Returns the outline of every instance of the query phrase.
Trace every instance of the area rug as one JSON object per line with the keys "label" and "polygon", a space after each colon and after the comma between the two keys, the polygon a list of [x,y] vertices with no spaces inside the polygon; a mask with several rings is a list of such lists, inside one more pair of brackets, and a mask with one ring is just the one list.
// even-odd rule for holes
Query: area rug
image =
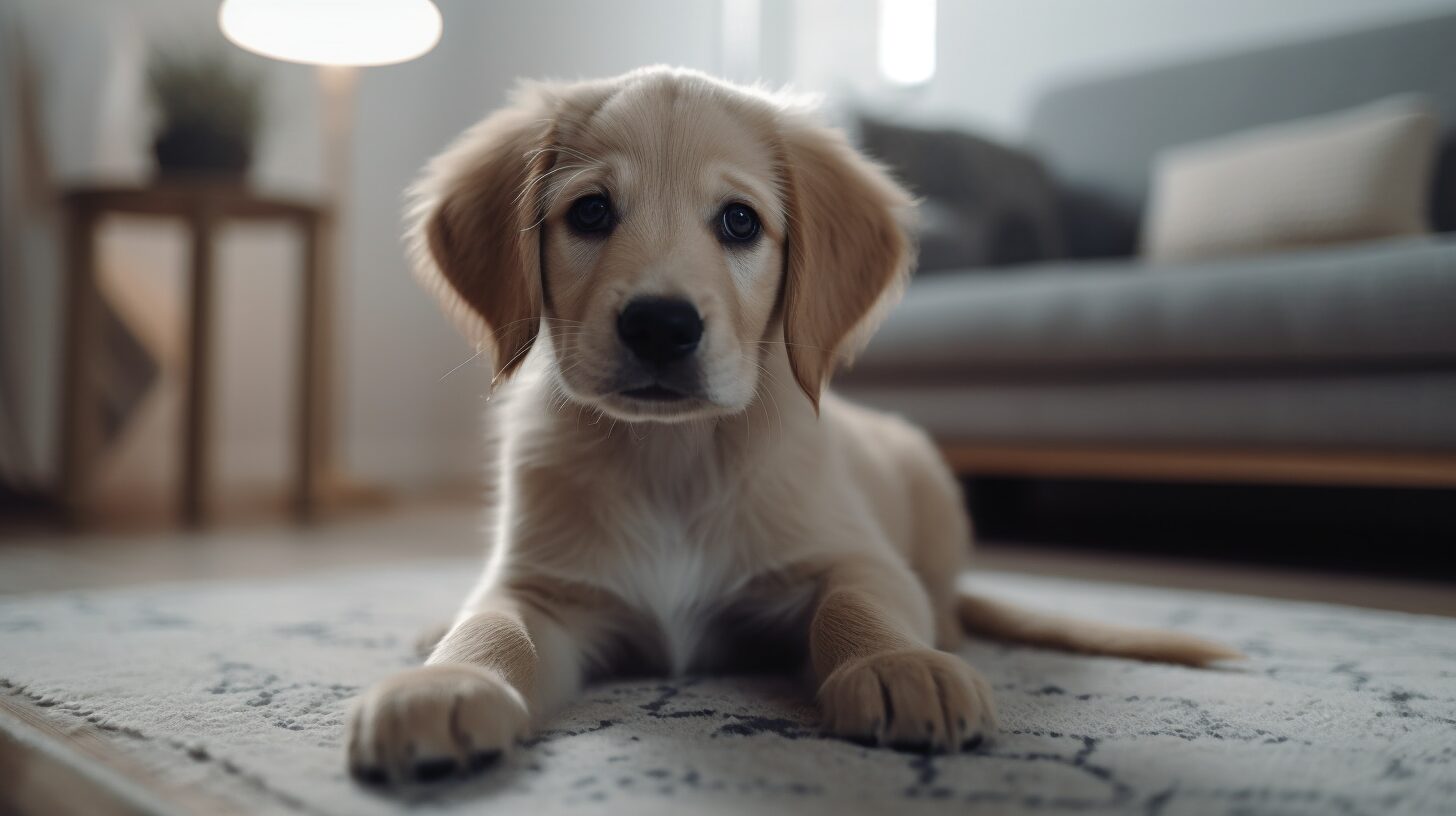
{"label": "area rug", "polygon": [[416,633],[448,616],[476,573],[476,563],[439,562],[255,583],[181,585],[8,599],[0,603],[0,691],[63,720],[94,722],[158,775],[234,799],[246,812],[376,814],[410,811],[506,814],[791,812],[796,813],[1132,813],[1427,814],[1456,812],[1456,620],[1325,606],[996,574],[973,575],[977,588],[1021,602],[1109,621],[1170,627],[1230,642],[1251,656],[1240,666],[1206,671],[973,642],[963,651],[997,689],[1004,732],[971,754],[931,757],[869,749],[820,736],[809,702],[791,681],[765,677],[645,679],[598,685],[490,775],[393,796],[360,788],[345,774],[342,743],[347,700],[368,683],[411,664]]}

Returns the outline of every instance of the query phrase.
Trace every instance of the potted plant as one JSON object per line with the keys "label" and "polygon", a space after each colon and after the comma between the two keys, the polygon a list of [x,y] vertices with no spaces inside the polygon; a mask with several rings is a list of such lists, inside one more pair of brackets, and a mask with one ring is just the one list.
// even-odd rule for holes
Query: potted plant
{"label": "potted plant", "polygon": [[148,64],[147,84],[157,120],[152,145],[160,176],[168,177],[209,178],[241,182],[248,169],[261,121],[262,91],[260,78],[218,55],[207,53],[169,53],[155,51]]}

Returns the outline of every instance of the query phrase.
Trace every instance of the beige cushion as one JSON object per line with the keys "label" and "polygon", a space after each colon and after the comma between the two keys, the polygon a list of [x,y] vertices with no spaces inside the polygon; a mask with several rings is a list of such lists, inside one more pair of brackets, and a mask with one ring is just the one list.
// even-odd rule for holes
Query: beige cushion
{"label": "beige cushion", "polygon": [[1184,261],[1428,232],[1429,195],[1438,139],[1438,121],[1423,98],[1405,94],[1329,115],[1269,126],[1166,151],[1157,160],[1143,232],[1143,254],[1153,261]]}

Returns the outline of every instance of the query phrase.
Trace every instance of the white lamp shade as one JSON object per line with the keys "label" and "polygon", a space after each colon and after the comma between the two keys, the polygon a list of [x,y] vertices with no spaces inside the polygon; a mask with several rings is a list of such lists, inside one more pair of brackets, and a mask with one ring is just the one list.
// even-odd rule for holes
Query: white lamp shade
{"label": "white lamp shade", "polygon": [[918,85],[929,81],[934,75],[936,68],[936,0],[879,0],[879,62],[881,73],[885,78],[898,85]]}
{"label": "white lamp shade", "polygon": [[442,28],[441,14],[431,0],[224,0],[219,10],[219,25],[226,38],[244,49],[278,60],[325,65],[374,66],[408,61],[429,52],[440,39]]}

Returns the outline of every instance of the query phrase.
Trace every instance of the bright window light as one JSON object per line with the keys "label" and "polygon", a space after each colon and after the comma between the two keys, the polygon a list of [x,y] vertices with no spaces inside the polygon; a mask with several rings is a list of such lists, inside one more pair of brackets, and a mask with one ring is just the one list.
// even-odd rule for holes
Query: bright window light
{"label": "bright window light", "polygon": [[878,57],[880,71],[887,80],[902,85],[913,85],[927,82],[934,75],[936,64],[936,0],[879,0]]}
{"label": "bright window light", "polygon": [[240,47],[271,58],[312,64],[366,66],[391,64],[411,60],[431,50],[441,37],[441,14],[431,0],[224,0],[219,11],[219,26],[227,38]]}

